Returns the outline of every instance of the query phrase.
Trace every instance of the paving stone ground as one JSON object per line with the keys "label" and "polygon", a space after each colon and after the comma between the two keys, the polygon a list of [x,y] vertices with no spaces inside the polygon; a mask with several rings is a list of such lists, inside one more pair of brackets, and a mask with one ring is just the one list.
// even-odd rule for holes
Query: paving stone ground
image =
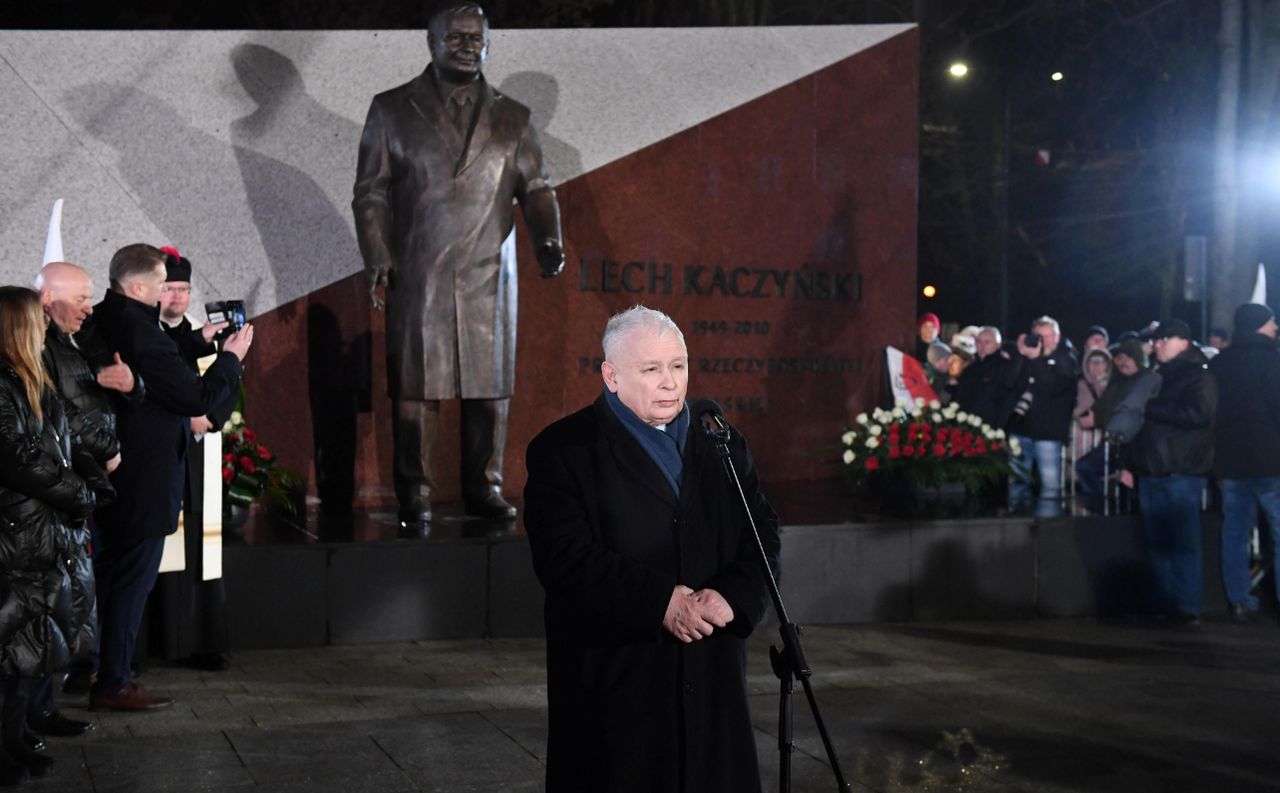
{"label": "paving stone ground", "polygon": [[[1118,791],[1280,791],[1280,626],[1236,627],[1218,619],[1187,629],[1081,620],[827,626],[805,630],[805,647],[815,672],[814,687],[847,777],[856,791]],[[49,741],[56,773],[23,786],[28,791],[119,793],[182,791],[397,793],[401,791],[540,791],[545,753],[545,653],[541,640],[478,640],[237,653],[229,672],[209,673],[153,666],[142,679],[148,687],[178,699],[170,710],[142,715],[86,713],[80,700],[60,698],[67,715],[92,718],[98,729],[81,739]],[[775,634],[767,630],[753,638],[749,681],[765,790],[777,790],[776,683],[769,670],[767,646]],[[795,792],[836,790],[802,695],[797,688]]]}

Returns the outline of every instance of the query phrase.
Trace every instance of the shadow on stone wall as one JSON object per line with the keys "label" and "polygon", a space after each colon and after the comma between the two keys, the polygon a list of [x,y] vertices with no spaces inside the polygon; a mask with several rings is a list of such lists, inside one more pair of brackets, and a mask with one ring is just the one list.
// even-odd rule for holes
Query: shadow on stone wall
{"label": "shadow on stone wall", "polygon": [[[245,192],[278,290],[311,292],[317,263],[325,262],[330,273],[359,269],[360,257],[346,208],[339,209],[302,167],[311,152],[349,142],[354,180],[354,159],[360,130],[356,124],[331,112],[307,94],[298,68],[288,57],[269,47],[252,43],[236,46],[230,57],[240,85],[258,106],[253,112],[231,123],[231,131]],[[317,495],[320,499],[321,533],[351,515],[355,490],[356,416],[361,406],[368,410],[371,384],[371,335],[367,303],[334,307],[308,298],[305,317],[307,378]],[[303,300],[283,305],[280,318],[287,324],[301,324],[295,314]],[[262,153],[266,151],[293,160],[293,164]]]}

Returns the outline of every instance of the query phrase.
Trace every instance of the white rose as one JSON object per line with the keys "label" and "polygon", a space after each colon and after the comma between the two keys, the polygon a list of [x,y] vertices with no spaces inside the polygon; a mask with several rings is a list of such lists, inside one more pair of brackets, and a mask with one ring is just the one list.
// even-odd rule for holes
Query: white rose
{"label": "white rose", "polygon": [[243,422],[243,417],[240,411],[233,411],[230,416],[229,420],[232,425],[237,425]]}
{"label": "white rose", "polygon": [[895,407],[891,413],[891,418],[898,420],[905,418],[905,413],[902,407]]}
{"label": "white rose", "polygon": [[855,453],[850,449],[849,449],[844,452],[842,457],[843,461],[846,465],[851,464],[855,461],[856,457]]}
{"label": "white rose", "polygon": [[223,426],[221,431],[224,433],[229,433],[233,431],[233,424],[229,419]]}
{"label": "white rose", "polygon": [[923,397],[915,397],[914,403],[917,408],[923,408],[925,405],[925,401]]}
{"label": "white rose", "polygon": [[943,419],[942,415],[938,412],[933,412],[930,416],[930,420],[934,423],[941,423]]}
{"label": "white rose", "polygon": [[876,449],[880,444],[879,438],[873,436],[867,439],[866,443],[866,447],[870,449]]}
{"label": "white rose", "polygon": [[1015,438],[1011,438],[1009,442],[1009,449],[1014,456],[1021,456],[1021,443]]}
{"label": "white rose", "polygon": [[910,414],[913,418],[917,419],[922,418],[923,414],[922,410],[918,408],[912,410]]}
{"label": "white rose", "polygon": [[996,429],[995,432],[995,437],[998,439],[1005,439],[1005,432],[1001,429]]}
{"label": "white rose", "polygon": [[970,417],[969,423],[976,428],[982,424],[981,417],[976,415]]}
{"label": "white rose", "polygon": [[868,433],[872,436],[878,436],[882,433],[883,429],[880,425],[872,425],[868,427]]}
{"label": "white rose", "polygon": [[939,410],[942,406],[939,400],[934,399],[929,401],[928,405],[931,410]]}
{"label": "white rose", "polygon": [[895,401],[895,408],[903,408],[907,407],[910,403],[910,401],[902,398],[896,398]]}
{"label": "white rose", "polygon": [[866,425],[868,422],[868,417],[865,412],[858,415],[855,420],[857,424],[862,425]]}
{"label": "white rose", "polygon": [[955,417],[958,422],[963,423],[967,422],[969,418],[969,414],[964,411],[959,411]]}
{"label": "white rose", "polygon": [[843,434],[841,439],[843,444],[847,446],[852,445],[855,441],[856,437],[856,433],[851,430],[847,431]]}
{"label": "white rose", "polygon": [[942,412],[945,418],[952,419],[956,417],[958,411],[958,407],[954,402],[945,407]]}

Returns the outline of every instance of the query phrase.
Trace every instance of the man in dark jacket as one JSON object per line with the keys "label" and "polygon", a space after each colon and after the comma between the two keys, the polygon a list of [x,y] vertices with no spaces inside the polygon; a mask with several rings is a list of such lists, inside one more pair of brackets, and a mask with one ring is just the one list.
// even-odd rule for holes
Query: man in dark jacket
{"label": "man in dark jacket", "polygon": [[[51,262],[42,269],[39,281],[40,304],[49,320],[43,356],[45,368],[60,395],[67,404],[67,421],[78,452],[90,454],[96,467],[109,473],[120,463],[119,443],[116,433],[116,411],[111,394],[120,394],[132,404],[140,404],[144,391],[141,379],[134,377],[129,367],[114,356],[112,362],[95,371],[73,334],[80,332],[85,320],[91,315],[94,288],[91,276],[81,267],[67,262]],[[69,737],[82,734],[93,728],[94,723],[65,717],[54,705],[51,675],[31,695],[29,723],[34,732],[55,737]],[[105,504],[115,497],[108,486],[107,493],[98,494],[98,504]],[[85,658],[85,669],[73,668],[73,674],[88,679],[88,662]]]}
{"label": "man in dark jacket", "polygon": [[[1209,371],[1216,381],[1220,396],[1216,416],[1215,459],[1223,499],[1223,519],[1221,541],[1221,572],[1233,620],[1243,623],[1255,620],[1259,601],[1250,591],[1249,546],[1260,508],[1266,516],[1275,548],[1280,548],[1280,418],[1277,414],[1277,401],[1280,397],[1280,351],[1276,346],[1277,324],[1273,312],[1263,304],[1244,304],[1235,311],[1233,341],[1210,362]],[[1280,559],[1274,568],[1280,575]],[[1275,584],[1280,595],[1280,579]]]}
{"label": "man in dark jacket", "polygon": [[1041,518],[1061,514],[1062,480],[1062,451],[1070,432],[1079,372],[1079,366],[1069,341],[1062,339],[1058,322],[1045,315],[1032,323],[1032,333],[1019,335],[1017,342],[1020,370],[1014,386],[1017,398],[1008,428],[1010,436],[1018,442],[1009,444],[1020,452],[1012,457],[1013,474],[1010,478],[1008,506],[1011,512],[1025,511],[1030,505],[1033,467],[1039,475],[1040,487],[1033,514]]}
{"label": "man in dark jacket", "polygon": [[1208,359],[1190,340],[1190,328],[1179,319],[1161,323],[1152,335],[1161,381],[1160,391],[1146,403],[1142,428],[1127,447],[1125,469],[1121,471],[1121,484],[1133,488],[1135,472],[1140,477],[1139,496],[1149,555],[1159,592],[1157,607],[1179,623],[1190,624],[1198,621],[1202,596],[1200,498],[1214,461],[1213,435],[1214,417],[1218,402],[1218,388],[1207,368]]}
{"label": "man in dark jacket", "polygon": [[[146,397],[140,406],[124,409],[118,419],[123,461],[110,478],[118,493],[116,502],[94,513],[103,541],[94,558],[102,623],[99,676],[90,693],[92,709],[137,711],[166,706],[173,701],[154,696],[132,681],[130,665],[146,599],[157,577],[165,537],[175,531],[182,501],[190,416],[204,415],[228,398],[238,382],[242,360],[252,342],[252,327],[248,325],[225,341],[223,351],[202,378],[190,369],[175,343],[160,329],[158,303],[166,275],[164,254],[152,246],[137,243],[118,250],[110,263],[111,289],[94,309],[93,326],[146,383]],[[207,325],[204,330],[206,341],[223,326]]]}
{"label": "man in dark jacket", "polygon": [[1012,411],[1016,395],[1012,393],[1019,370],[1018,362],[1013,359],[1013,353],[1003,348],[1000,329],[986,325],[976,334],[975,343],[977,356],[960,375],[955,394],[955,400],[959,407],[971,414],[980,416],[985,423],[994,428],[1004,428]]}
{"label": "man in dark jacket", "polygon": [[[681,332],[665,314],[637,306],[610,319],[604,338],[604,392],[592,405],[547,427],[528,447],[525,521],[536,572],[546,591],[549,723],[546,789],[557,793],[639,791],[759,792],[760,782],[745,686],[745,640],[764,613],[767,597],[764,569],[737,494],[726,479],[713,444],[685,403],[689,360]],[[734,430],[728,444],[770,563],[775,565],[780,547],[776,515],[765,500],[744,439]]]}

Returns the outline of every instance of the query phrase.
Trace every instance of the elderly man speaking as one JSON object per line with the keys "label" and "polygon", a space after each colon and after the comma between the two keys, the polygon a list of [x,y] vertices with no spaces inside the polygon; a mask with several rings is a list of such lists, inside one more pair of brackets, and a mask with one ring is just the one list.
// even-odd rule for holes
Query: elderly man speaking
{"label": "elderly man speaking", "polygon": [[[690,362],[681,331],[667,315],[638,305],[610,318],[604,333],[603,393],[593,404],[547,427],[528,447],[525,521],[537,574],[546,591],[549,719],[546,790],[557,793],[568,791],[760,791],[760,782],[745,687],[745,639],[764,614],[767,598],[765,575],[741,501],[726,478],[712,443],[685,402]],[[780,545],[776,516],[763,495],[745,440],[735,429],[728,444],[770,563],[776,565]]]}

